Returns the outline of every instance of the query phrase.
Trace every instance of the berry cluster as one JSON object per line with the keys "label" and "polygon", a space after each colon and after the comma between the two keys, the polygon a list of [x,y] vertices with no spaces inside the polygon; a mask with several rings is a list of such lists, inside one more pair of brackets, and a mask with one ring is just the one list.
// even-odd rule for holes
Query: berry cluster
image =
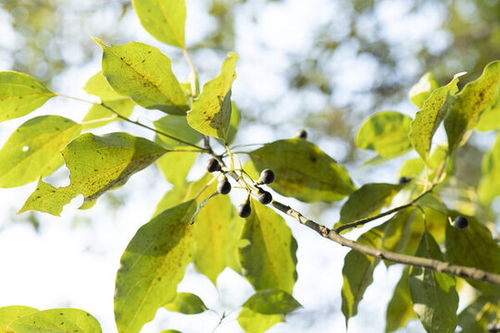
{"label": "berry cluster", "polygon": [[[273,198],[271,193],[260,188],[259,185],[266,184],[271,184],[275,179],[275,175],[273,171],[269,169],[264,169],[260,174],[259,180],[253,184],[256,186],[259,192],[257,198],[259,202],[266,205],[272,202]],[[219,161],[215,158],[210,158],[207,163],[206,170],[211,173],[220,171],[224,173],[222,175],[219,179],[217,187],[217,192],[224,195],[230,193],[232,187],[230,182],[226,176]],[[238,206],[238,215],[243,218],[249,217],[251,213],[250,198],[249,196],[243,203]]]}

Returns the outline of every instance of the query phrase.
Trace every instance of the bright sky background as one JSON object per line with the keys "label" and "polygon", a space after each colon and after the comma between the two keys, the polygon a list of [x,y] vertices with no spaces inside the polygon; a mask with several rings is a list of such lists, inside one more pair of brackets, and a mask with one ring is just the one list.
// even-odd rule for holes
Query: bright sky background
{"label": "bright sky background", "polygon": [[[74,307],[89,311],[100,321],[104,332],[116,332],[113,316],[114,280],[121,254],[138,228],[147,222],[160,198],[170,187],[157,170],[150,168],[133,176],[127,184],[113,193],[120,197],[126,197],[126,203],[117,210],[110,209],[109,201],[102,197],[90,211],[76,210],[82,199],[78,198],[65,208],[60,218],[38,213],[41,225],[39,234],[29,224],[11,219],[12,212],[18,210],[35,187],[34,183],[16,189],[0,189],[0,306],[25,305],[43,309],[58,307]],[[331,13],[335,13],[335,2],[327,0],[291,0],[283,3],[267,4],[262,12],[256,13],[260,18],[258,26],[241,15],[238,25],[237,50],[240,56],[238,75],[233,92],[233,99],[248,106],[255,98],[263,102],[278,95],[287,96],[278,111],[271,116],[283,120],[283,130],[277,133],[256,125],[239,133],[239,142],[260,142],[293,136],[298,127],[287,123],[289,115],[301,110],[295,110],[294,97],[287,95],[284,74],[287,70],[286,53],[298,53],[311,44],[312,30],[317,23],[332,20]],[[293,295],[305,308],[288,317],[288,322],[277,325],[269,332],[345,332],[345,324],[340,309],[341,270],[346,249],[323,239],[294,221],[286,219],[298,242],[298,279]],[[220,312],[233,311],[216,332],[240,332],[236,319],[239,306],[253,293],[250,284],[229,269],[219,276],[217,289],[191,266],[178,290],[192,292],[200,296],[210,308]],[[428,15],[409,18],[403,1],[383,1],[378,14],[387,21],[382,31],[373,31],[400,42],[400,48],[394,52],[406,52],[414,40],[431,42],[438,48],[448,44],[447,35],[431,34],[439,20],[440,8],[429,8]],[[375,284],[367,291],[359,309],[359,315],[351,319],[349,332],[381,332],[384,326],[386,305],[392,295],[393,285],[399,279],[400,267],[392,267],[388,270],[380,264],[375,273]],[[143,332],[157,332],[162,329],[173,328],[186,333],[210,332],[220,318],[212,312],[190,316],[159,310],[156,319],[144,327]],[[349,66],[335,69],[337,79],[344,84],[344,88],[333,93],[339,101],[352,92],[352,87],[362,87],[377,74],[371,59],[353,59]],[[82,89],[87,79],[99,70],[100,62],[97,58],[91,65],[64,74],[54,88],[60,93],[89,98]],[[45,114],[60,114],[78,121],[90,106],[77,102],[54,98],[29,117]],[[187,41],[199,40],[204,28],[211,25],[210,19],[203,15],[204,1],[188,1]],[[121,27],[135,40],[158,46],[168,55],[177,51],[159,43],[144,31],[133,13],[129,13]],[[5,22],[6,14],[0,12],[0,49],[16,42],[16,36]],[[1,123],[0,142],[4,142],[13,130],[28,118]],[[319,143],[321,148],[337,159],[342,159],[342,147],[333,145],[327,140]],[[394,170],[389,169],[379,175],[377,181],[395,181]],[[178,62],[173,68],[181,77],[187,74],[187,66]],[[211,68],[213,74],[218,71],[220,60],[216,63],[203,63],[203,68]],[[146,116],[139,112],[139,120],[149,122],[162,113]],[[9,59],[0,59],[0,70],[9,70]],[[421,331],[420,324],[414,322],[406,332]],[[339,213],[331,211],[331,221],[320,221],[331,226]],[[305,206],[292,199],[283,200],[299,208]],[[151,137],[150,133],[133,128],[136,134]],[[416,65],[409,63],[405,71],[415,71]],[[351,170],[354,178],[366,170]],[[123,130],[118,124],[104,130]],[[68,45],[69,56],[77,56]],[[85,33],[92,37],[92,26]],[[415,112],[410,107],[402,112]],[[351,56],[346,48],[344,57]],[[370,22],[366,22],[366,29],[370,29]],[[259,45],[273,46],[265,49]],[[194,59],[200,64],[203,59]]]}

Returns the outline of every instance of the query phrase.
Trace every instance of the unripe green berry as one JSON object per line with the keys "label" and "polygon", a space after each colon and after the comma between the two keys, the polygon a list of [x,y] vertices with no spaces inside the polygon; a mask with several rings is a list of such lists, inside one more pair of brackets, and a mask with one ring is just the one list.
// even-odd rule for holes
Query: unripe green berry
{"label": "unripe green berry", "polygon": [[251,212],[250,201],[246,201],[238,206],[238,215],[243,218],[250,216]]}
{"label": "unripe green berry", "polygon": [[214,158],[210,158],[207,163],[206,167],[207,171],[211,173],[216,171],[220,171],[221,169],[221,167],[218,161]]}
{"label": "unripe green berry", "polygon": [[263,191],[258,197],[259,202],[261,202],[263,204],[269,204],[273,199],[271,193],[267,192],[268,191]]}
{"label": "unripe green berry", "polygon": [[300,138],[301,139],[305,139],[303,140],[307,139],[308,134],[306,130],[302,129],[297,133],[296,137]]}
{"label": "unripe green berry", "polygon": [[231,185],[229,181],[226,176],[223,176],[219,181],[217,188],[218,193],[223,194],[228,194],[231,190]]}
{"label": "unripe green berry", "polygon": [[403,177],[405,176],[399,178],[399,184],[406,184],[410,182],[411,182],[411,178],[407,177]]}
{"label": "unripe green berry", "polygon": [[259,182],[263,183],[264,184],[270,184],[275,180],[275,176],[273,171],[269,169],[264,169],[260,174]]}
{"label": "unripe green berry", "polygon": [[457,216],[454,220],[452,224],[455,228],[459,229],[463,229],[467,228],[469,222],[468,222],[467,218],[466,218],[462,216]]}

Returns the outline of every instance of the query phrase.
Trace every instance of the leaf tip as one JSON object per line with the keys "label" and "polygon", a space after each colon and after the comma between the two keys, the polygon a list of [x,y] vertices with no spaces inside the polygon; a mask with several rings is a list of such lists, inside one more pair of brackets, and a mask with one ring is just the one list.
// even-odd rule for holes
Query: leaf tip
{"label": "leaf tip", "polygon": [[102,42],[102,40],[96,37],[92,37],[92,41],[93,39],[95,43],[96,42],[103,50],[109,46],[107,46]]}

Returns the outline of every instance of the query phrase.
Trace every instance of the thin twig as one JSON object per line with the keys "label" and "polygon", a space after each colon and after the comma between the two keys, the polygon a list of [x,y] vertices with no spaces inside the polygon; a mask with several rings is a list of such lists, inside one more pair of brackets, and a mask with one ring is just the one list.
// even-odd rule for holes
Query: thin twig
{"label": "thin twig", "polygon": [[367,223],[378,219],[409,207],[413,205],[424,196],[429,193],[433,190],[434,186],[433,186],[426,190],[409,202],[403,205],[396,207],[374,216],[360,219],[349,223],[344,224],[333,230],[333,231],[337,233],[341,233],[342,231],[347,229],[352,228],[363,225]]}

